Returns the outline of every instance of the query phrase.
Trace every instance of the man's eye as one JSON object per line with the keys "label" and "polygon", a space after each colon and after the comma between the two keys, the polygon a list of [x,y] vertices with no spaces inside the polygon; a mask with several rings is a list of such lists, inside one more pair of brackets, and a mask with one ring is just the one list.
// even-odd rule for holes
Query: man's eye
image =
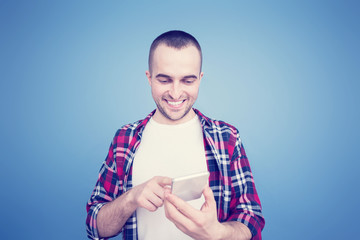
{"label": "man's eye", "polygon": [[169,81],[165,79],[159,79],[157,80],[161,83],[167,83]]}
{"label": "man's eye", "polygon": [[185,83],[187,84],[191,84],[195,81],[193,80],[185,80]]}

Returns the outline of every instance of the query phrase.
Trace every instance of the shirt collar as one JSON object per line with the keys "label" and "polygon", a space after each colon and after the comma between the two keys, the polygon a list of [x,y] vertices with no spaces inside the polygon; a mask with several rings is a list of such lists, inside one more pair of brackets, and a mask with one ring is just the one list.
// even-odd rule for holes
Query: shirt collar
{"label": "shirt collar", "polygon": [[[209,118],[204,115],[198,110],[194,108],[193,109],[195,113],[196,113],[199,118],[203,129],[204,129],[212,125],[212,124]],[[137,129],[139,130],[139,136],[141,137],[143,130],[149,121],[150,119],[154,114],[156,110],[156,109],[149,114],[148,114],[146,118],[140,121],[138,127],[137,125]]]}
{"label": "shirt collar", "polygon": [[208,127],[212,126],[212,123],[209,118],[204,115],[198,110],[194,108],[193,109],[198,116],[200,120],[203,130],[204,129]]}

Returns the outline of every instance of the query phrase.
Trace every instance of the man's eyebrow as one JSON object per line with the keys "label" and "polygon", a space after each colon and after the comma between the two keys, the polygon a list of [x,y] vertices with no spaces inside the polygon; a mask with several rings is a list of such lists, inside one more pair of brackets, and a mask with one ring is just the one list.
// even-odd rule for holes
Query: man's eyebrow
{"label": "man's eyebrow", "polygon": [[186,79],[193,78],[197,79],[197,76],[195,75],[186,75],[188,76],[184,76],[183,79]]}
{"label": "man's eyebrow", "polygon": [[[168,75],[164,74],[160,74],[162,73],[158,74],[154,77],[157,78],[163,78],[172,79],[172,77]],[[184,79],[188,79],[192,78],[197,79],[197,76],[195,75],[187,75],[181,78]]]}
{"label": "man's eyebrow", "polygon": [[165,74],[158,74],[154,77],[157,78],[166,78],[171,79],[171,77]]}

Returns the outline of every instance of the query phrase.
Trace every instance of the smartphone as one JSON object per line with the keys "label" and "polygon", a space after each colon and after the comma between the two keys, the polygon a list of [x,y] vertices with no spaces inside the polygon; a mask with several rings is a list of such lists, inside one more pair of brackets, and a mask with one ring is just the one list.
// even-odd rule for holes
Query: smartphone
{"label": "smartphone", "polygon": [[202,173],[198,173],[180,177],[174,178],[172,180],[172,194],[173,194],[179,197],[185,201],[188,201],[200,198],[205,187],[208,184],[209,172],[200,172]]}

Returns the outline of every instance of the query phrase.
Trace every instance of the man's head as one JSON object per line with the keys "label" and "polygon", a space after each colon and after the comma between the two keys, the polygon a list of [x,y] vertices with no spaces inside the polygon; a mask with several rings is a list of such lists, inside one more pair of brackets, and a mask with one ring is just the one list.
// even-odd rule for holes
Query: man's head
{"label": "man's head", "polygon": [[152,92],[153,98],[157,106],[157,110],[153,116],[156,121],[166,124],[176,124],[186,122],[196,115],[192,109],[192,107],[197,98],[200,82],[203,75],[201,68],[202,59],[201,54],[201,49],[196,39],[189,34],[181,31],[171,31],[163,34],[156,38],[151,46],[149,58],[149,69],[146,73]]}
{"label": "man's head", "polygon": [[164,45],[175,49],[180,50],[186,47],[192,46],[196,47],[199,52],[200,56],[201,63],[200,66],[200,70],[201,72],[202,60],[202,53],[200,45],[196,39],[191,35],[190,34],[183,31],[176,30],[172,30],[164,33],[160,35],[153,41],[151,46],[150,49],[148,62],[150,74],[152,71],[153,56],[155,51],[159,45],[164,44]]}

